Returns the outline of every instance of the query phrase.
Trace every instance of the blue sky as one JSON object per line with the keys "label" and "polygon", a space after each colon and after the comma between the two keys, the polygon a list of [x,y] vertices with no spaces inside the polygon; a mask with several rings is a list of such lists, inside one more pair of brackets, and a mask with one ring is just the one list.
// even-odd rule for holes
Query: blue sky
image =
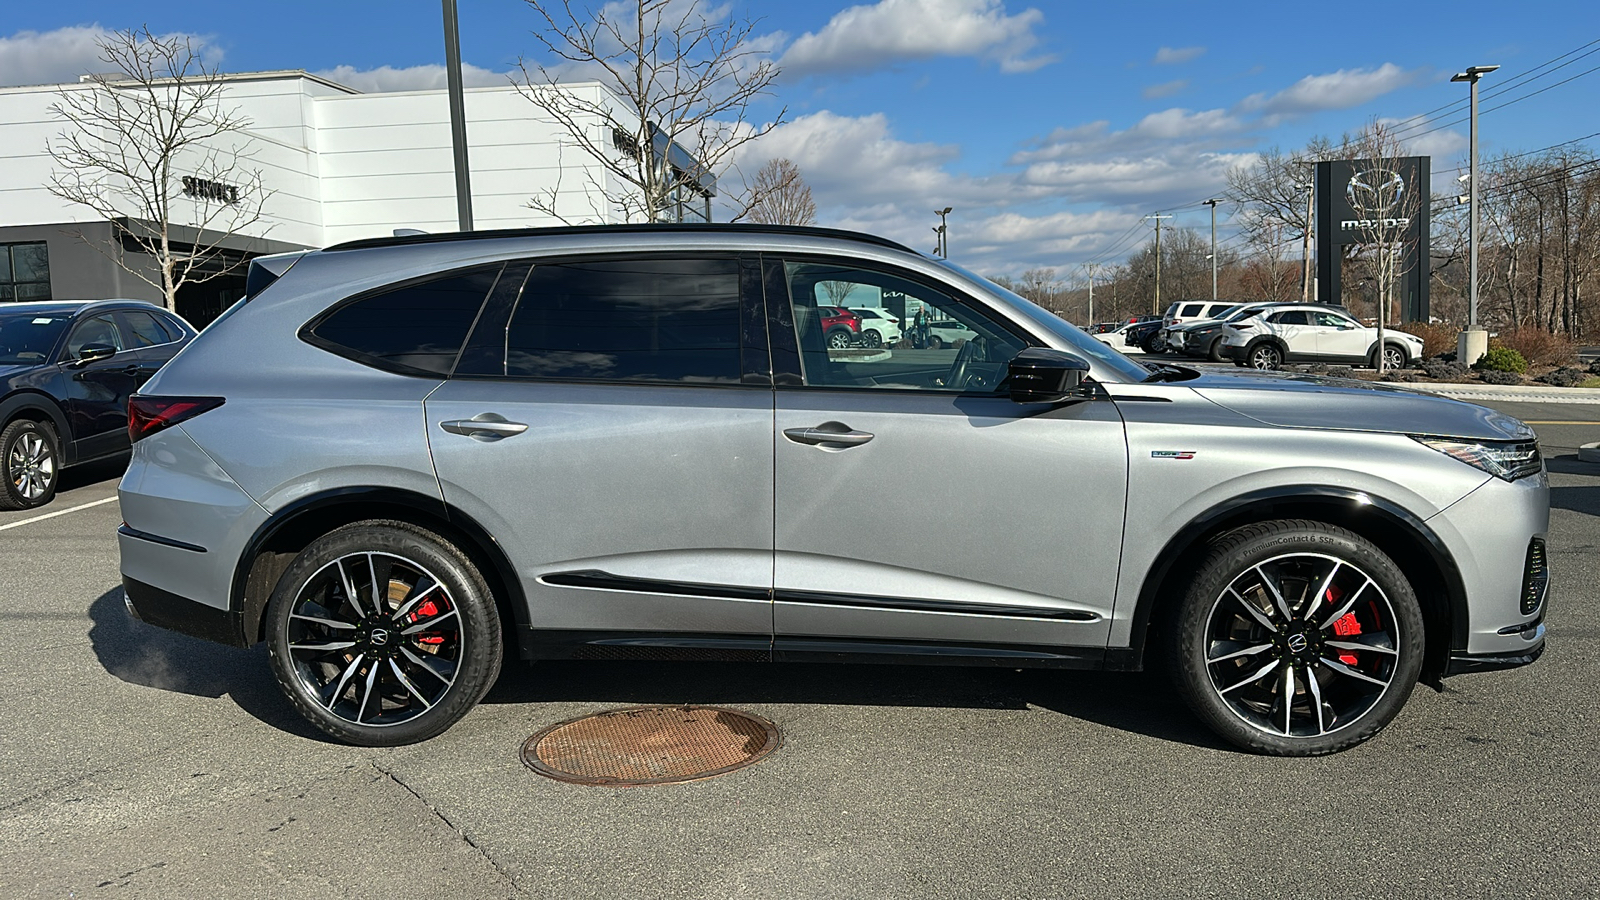
{"label": "blue sky", "polygon": [[[952,258],[997,275],[1043,265],[1067,274],[1086,259],[1118,259],[1118,241],[1146,212],[1176,210],[1174,224],[1206,228],[1207,209],[1193,203],[1221,190],[1226,170],[1270,146],[1298,147],[1315,134],[1337,136],[1374,118],[1401,120],[1465,99],[1466,89],[1448,76],[1468,64],[1502,64],[1482,85],[1485,94],[1572,50],[1568,65],[1484,101],[1481,147],[1485,154],[1532,150],[1600,132],[1600,70],[1600,27],[1600,9],[1591,2],[1325,4],[1241,3],[1028,3],[1015,0],[890,0],[861,4],[736,0],[733,13],[761,20],[754,32],[786,70],[773,98],[755,113],[769,117],[787,105],[789,123],[762,140],[748,160],[780,155],[796,160],[815,191],[821,223],[873,231],[931,250],[935,208],[950,205]],[[92,26],[190,33],[204,40],[228,71],[299,68],[324,72],[367,91],[441,84],[440,3],[276,0],[266,15],[246,4],[78,0],[71,5],[13,4],[0,34],[0,85],[67,80],[90,64]],[[463,56],[478,83],[496,83],[522,54],[534,54],[534,15],[521,0],[460,0]],[[1435,172],[1452,170],[1464,160],[1467,127],[1450,115],[1411,131],[1412,151],[1432,155]]]}

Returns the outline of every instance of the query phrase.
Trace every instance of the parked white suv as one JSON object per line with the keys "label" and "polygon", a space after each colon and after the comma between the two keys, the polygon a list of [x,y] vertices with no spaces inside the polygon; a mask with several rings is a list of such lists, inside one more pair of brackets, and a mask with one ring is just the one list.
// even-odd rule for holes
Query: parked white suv
{"label": "parked white suv", "polygon": [[859,340],[864,346],[871,347],[889,346],[900,340],[902,336],[900,320],[886,309],[879,307],[847,307],[850,311],[856,313],[861,318],[861,332]]}
{"label": "parked white suv", "polygon": [[[1275,368],[1287,362],[1326,362],[1377,367],[1379,330],[1361,325],[1343,310],[1319,304],[1294,304],[1274,307],[1225,325],[1220,352],[1238,365],[1264,369]],[[1403,368],[1421,359],[1423,343],[1417,336],[1386,328],[1383,346],[1385,369]]]}

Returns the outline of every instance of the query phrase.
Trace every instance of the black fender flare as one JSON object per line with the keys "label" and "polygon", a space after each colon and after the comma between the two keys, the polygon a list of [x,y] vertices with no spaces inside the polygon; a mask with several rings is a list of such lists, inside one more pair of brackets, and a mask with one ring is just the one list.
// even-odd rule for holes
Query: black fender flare
{"label": "black fender flare", "polygon": [[23,389],[0,400],[0,428],[22,413],[42,413],[52,424],[60,441],[60,449],[64,459],[64,467],[76,464],[73,440],[66,417],[54,399],[44,392]]}
{"label": "black fender flare", "polygon": [[[400,488],[355,486],[331,489],[302,497],[274,512],[254,533],[237,560],[229,596],[229,613],[237,621],[239,646],[250,646],[258,641],[266,599],[247,600],[249,582],[257,557],[297,524],[321,523],[386,517],[414,521],[419,525],[438,527],[442,524],[452,537],[467,544],[461,548],[481,566],[487,565],[504,590],[503,604],[522,633],[529,627],[528,606],[523,586],[503,548],[477,521],[440,499]],[[274,584],[266,587],[268,597],[282,568],[271,575]]]}
{"label": "black fender flare", "polygon": [[[1129,647],[1108,651],[1108,669],[1142,669],[1153,618],[1164,602],[1158,593],[1176,565],[1203,550],[1209,538],[1243,524],[1271,519],[1315,517],[1333,521],[1366,536],[1380,535],[1386,550],[1411,580],[1426,613],[1447,617],[1449,646],[1429,646],[1424,673],[1442,672],[1451,651],[1465,650],[1468,637],[1467,595],[1457,564],[1445,544],[1422,519],[1398,504],[1367,492],[1326,485],[1293,485],[1257,490],[1223,501],[1192,519],[1169,540],[1143,576],[1133,615]],[[1442,608],[1427,609],[1431,597],[1423,597],[1428,585],[1416,583],[1418,571],[1437,575],[1443,592]],[[1396,554],[1393,545],[1398,539],[1411,554]],[[1424,560],[1430,570],[1420,568]]]}

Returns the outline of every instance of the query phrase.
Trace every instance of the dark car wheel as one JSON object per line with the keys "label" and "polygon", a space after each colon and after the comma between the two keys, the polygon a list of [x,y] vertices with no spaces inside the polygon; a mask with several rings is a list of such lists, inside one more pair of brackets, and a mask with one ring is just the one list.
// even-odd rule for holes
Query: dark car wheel
{"label": "dark car wheel", "polygon": [[1204,355],[1206,359],[1212,362],[1221,362],[1225,360],[1222,351],[1222,338],[1219,336],[1210,343],[1208,349]]}
{"label": "dark car wheel", "polygon": [[342,742],[368,746],[393,746],[423,741],[447,730],[479,701],[498,675],[502,659],[501,624],[493,599],[477,569],[459,549],[427,530],[399,522],[369,521],[346,526],[316,539],[298,555],[280,579],[266,609],[270,661],[278,683],[298,711],[321,730]]}
{"label": "dark car wheel", "polygon": [[831,349],[842,349],[847,348],[851,345],[852,339],[851,333],[845,329],[838,329],[828,334],[827,339],[827,346]]}
{"label": "dark car wheel", "polygon": [[1305,756],[1336,752],[1371,738],[1396,716],[1417,681],[1424,654],[1424,629],[1418,600],[1398,567],[1376,546],[1348,530],[1316,521],[1280,520],[1242,527],[1214,545],[1189,586],[1168,639],[1176,686],[1192,710],[1220,736],[1241,748],[1270,755]]}
{"label": "dark car wheel", "polygon": [[50,502],[56,494],[60,468],[59,441],[53,427],[48,423],[19,418],[6,425],[0,432],[0,464],[4,470],[4,483],[0,487],[0,510],[19,510],[40,507]]}
{"label": "dark car wheel", "polygon": [[944,344],[943,339],[936,335],[932,335],[927,340],[926,345],[928,349],[939,350],[943,348]]}
{"label": "dark car wheel", "polygon": [[874,329],[869,329],[862,334],[862,343],[869,348],[881,348],[884,344],[884,340],[882,334],[878,331]]}
{"label": "dark car wheel", "polygon": [[1282,354],[1276,346],[1264,343],[1251,348],[1248,355],[1248,365],[1257,369],[1277,369],[1282,363],[1283,359]]}

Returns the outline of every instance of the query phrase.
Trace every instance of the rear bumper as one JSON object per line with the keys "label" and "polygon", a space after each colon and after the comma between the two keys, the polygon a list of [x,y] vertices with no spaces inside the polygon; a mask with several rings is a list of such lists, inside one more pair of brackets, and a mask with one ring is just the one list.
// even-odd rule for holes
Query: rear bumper
{"label": "rear bumper", "polygon": [[1242,354],[1244,349],[1242,346],[1235,346],[1224,343],[1219,345],[1219,353],[1224,359],[1235,360],[1242,358]]}
{"label": "rear bumper", "polygon": [[133,617],[145,623],[206,640],[237,647],[248,646],[243,637],[243,631],[238,613],[218,608],[185,598],[137,580],[124,576],[123,587],[126,608]]}

